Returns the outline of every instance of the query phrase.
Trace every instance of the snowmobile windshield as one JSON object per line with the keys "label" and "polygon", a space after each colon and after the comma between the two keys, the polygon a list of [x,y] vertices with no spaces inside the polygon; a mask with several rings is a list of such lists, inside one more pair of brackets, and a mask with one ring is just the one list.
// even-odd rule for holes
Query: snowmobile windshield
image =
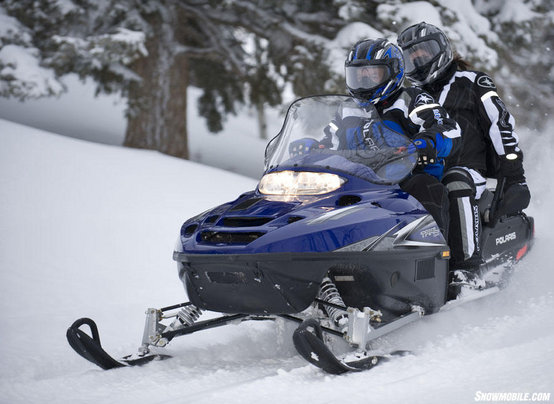
{"label": "snowmobile windshield", "polygon": [[303,98],[292,103],[287,113],[284,124],[280,132],[266,147],[266,158],[265,173],[288,170],[301,171],[323,171],[349,174],[377,184],[397,184],[409,175],[417,163],[417,152],[411,141],[404,135],[393,130],[382,121],[373,105],[361,107],[353,97],[338,95],[328,95]]}

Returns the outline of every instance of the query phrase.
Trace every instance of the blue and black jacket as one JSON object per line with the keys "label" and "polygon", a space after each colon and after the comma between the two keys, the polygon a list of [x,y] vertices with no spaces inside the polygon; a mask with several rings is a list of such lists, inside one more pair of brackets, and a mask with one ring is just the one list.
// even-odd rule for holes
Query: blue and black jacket
{"label": "blue and black jacket", "polygon": [[[424,134],[428,139],[432,141],[437,151],[437,163],[416,168],[415,172],[424,172],[441,179],[444,169],[445,159],[457,152],[461,144],[461,134],[460,127],[432,97],[417,87],[402,88],[398,93],[384,101],[375,105],[382,121],[387,127],[408,137],[414,139]],[[327,131],[326,138],[321,142],[331,148],[334,134],[339,140],[338,149],[354,148],[358,146],[360,137],[363,137],[363,128],[359,126],[360,115],[359,110],[346,108],[338,112],[335,121],[330,124],[331,130]]]}

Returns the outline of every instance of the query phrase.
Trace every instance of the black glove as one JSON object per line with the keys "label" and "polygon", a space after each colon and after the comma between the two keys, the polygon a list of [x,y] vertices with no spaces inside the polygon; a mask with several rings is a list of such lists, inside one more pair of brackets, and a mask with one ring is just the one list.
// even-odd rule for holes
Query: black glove
{"label": "black glove", "polygon": [[506,186],[515,184],[524,183],[525,181],[523,165],[523,156],[521,152],[516,152],[512,153],[509,153],[500,157],[500,176],[506,178]]}
{"label": "black glove", "polygon": [[418,153],[418,165],[424,166],[430,164],[434,164],[437,159],[437,152],[432,136],[428,135],[423,132],[416,137],[413,141]]}
{"label": "black glove", "polygon": [[501,199],[495,213],[495,219],[507,215],[514,215],[528,207],[530,200],[530,192],[526,182],[518,183],[514,183],[510,184],[507,182]]}

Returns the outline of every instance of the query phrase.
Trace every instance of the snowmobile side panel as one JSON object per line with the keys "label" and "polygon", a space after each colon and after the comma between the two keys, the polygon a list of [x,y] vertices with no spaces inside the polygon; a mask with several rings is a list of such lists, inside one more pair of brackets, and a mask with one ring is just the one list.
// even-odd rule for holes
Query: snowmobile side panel
{"label": "snowmobile side panel", "polygon": [[494,266],[504,262],[516,262],[526,253],[531,245],[533,239],[534,219],[522,213],[519,215],[501,218],[496,222],[494,227],[485,226],[483,227],[481,244],[483,253],[483,258],[488,266]]}

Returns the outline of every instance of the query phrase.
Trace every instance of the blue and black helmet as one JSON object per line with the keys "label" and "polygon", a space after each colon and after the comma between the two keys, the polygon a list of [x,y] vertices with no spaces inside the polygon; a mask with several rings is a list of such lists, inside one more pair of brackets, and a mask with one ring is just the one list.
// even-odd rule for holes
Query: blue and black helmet
{"label": "blue and black helmet", "polygon": [[351,49],[345,62],[345,73],[347,90],[352,96],[365,102],[376,103],[384,100],[399,90],[402,84],[404,77],[404,63],[401,50],[395,45],[385,39],[380,38],[376,39],[367,39],[357,42]]}

